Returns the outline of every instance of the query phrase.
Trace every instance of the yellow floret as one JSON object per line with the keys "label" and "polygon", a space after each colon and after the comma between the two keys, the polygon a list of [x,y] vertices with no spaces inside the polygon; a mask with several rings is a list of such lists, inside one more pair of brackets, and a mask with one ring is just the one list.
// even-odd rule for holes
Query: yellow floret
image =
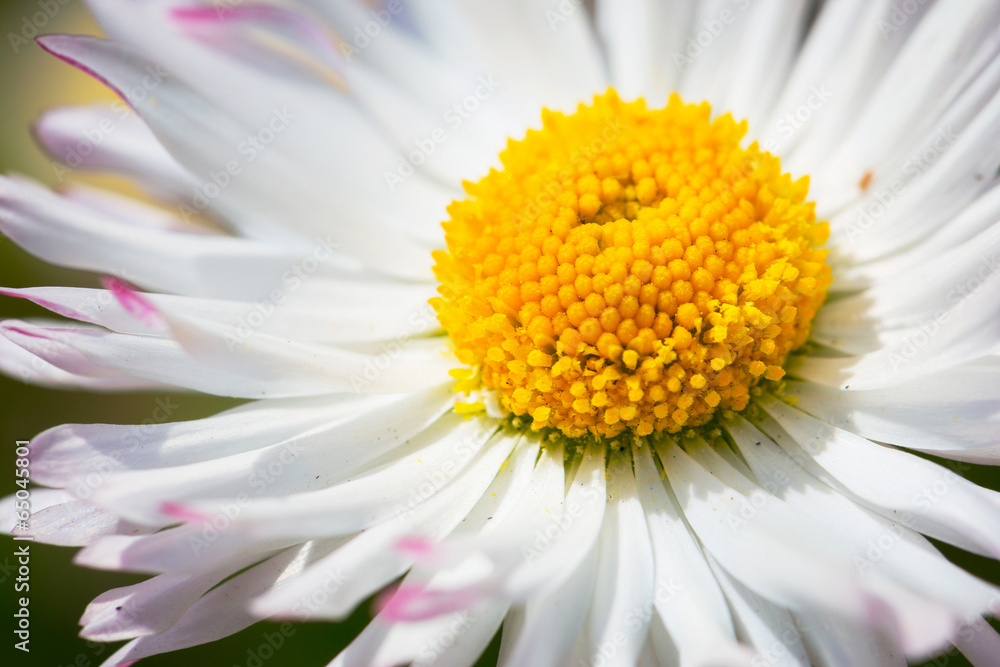
{"label": "yellow floret", "polygon": [[[709,105],[687,105],[674,95],[664,109],[649,110],[643,101],[625,103],[612,90],[570,114],[545,111],[542,130],[531,130],[522,141],[510,141],[500,157],[504,168],[465,186],[469,198],[451,203],[444,226],[448,250],[434,253],[441,297],[431,300],[459,358],[476,372],[454,374],[462,392],[478,387],[495,392],[506,411],[531,418],[533,429],[554,428],[573,438],[588,433],[609,439],[627,430],[641,436],[658,431],[674,432],[705,424],[719,410],[742,410],[759,380],[781,380],[786,356],[808,338],[811,321],[824,301],[831,274],[825,260],[826,223],[816,222],[813,205],[806,201],[808,179],[793,180],[781,171],[780,162],[754,145],[740,147],[747,128],[727,114],[712,120]],[[482,409],[461,404],[461,412]]]}

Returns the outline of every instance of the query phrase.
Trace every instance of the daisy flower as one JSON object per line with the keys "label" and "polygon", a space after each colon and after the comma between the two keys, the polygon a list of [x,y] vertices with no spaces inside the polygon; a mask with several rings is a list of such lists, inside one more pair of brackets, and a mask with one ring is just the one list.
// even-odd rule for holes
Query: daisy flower
{"label": "daisy flower", "polygon": [[184,390],[249,399],[242,406],[202,420],[146,425],[61,425],[36,436],[29,448],[34,504],[18,529],[41,541],[80,546],[80,565],[155,575],[98,597],[82,616],[84,638],[128,642],[104,664],[117,665],[219,639],[262,619],[338,620],[378,593],[377,615],[331,665],[470,665],[500,631],[503,665],[903,665],[958,648],[975,665],[1000,665],[1000,637],[984,619],[1000,609],[1000,590],[948,561],[928,538],[989,558],[1000,557],[1000,498],[938,462],[997,464],[1000,208],[1000,2],[973,0],[710,1],[450,0],[305,0],[282,3],[89,0],[109,39],[54,34],[37,40],[46,51],[105,82],[126,104],[52,110],[38,121],[37,137],[66,171],[99,170],[127,176],[149,194],[145,202],[74,185],[57,194],[20,177],[0,180],[0,229],[21,247],[53,264],[101,273],[104,289],[49,287],[5,290],[66,318],[1,323],[0,364],[7,373],[43,385],[101,391]]}

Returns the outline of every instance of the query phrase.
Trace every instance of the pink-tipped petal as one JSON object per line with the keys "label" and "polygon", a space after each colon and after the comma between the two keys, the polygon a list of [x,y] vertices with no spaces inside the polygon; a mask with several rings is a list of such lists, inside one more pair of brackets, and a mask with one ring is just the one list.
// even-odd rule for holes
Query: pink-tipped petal
{"label": "pink-tipped petal", "polygon": [[73,36],[54,34],[40,36],[35,38],[36,43],[44,50],[52,55],[92,77],[112,91],[126,104],[134,111],[137,111],[122,90],[114,85],[110,81],[95,70],[76,59],[61,52],[59,48],[60,42],[66,39],[72,39]]}
{"label": "pink-tipped petal", "polygon": [[421,586],[400,587],[382,610],[388,620],[395,622],[408,622],[421,621],[470,608],[481,601],[482,595],[469,588],[450,591],[431,591]]}
{"label": "pink-tipped petal", "polygon": [[230,8],[224,11],[221,7],[217,8],[206,6],[191,6],[187,7],[178,7],[170,9],[170,16],[174,19],[181,22],[220,21],[229,16],[235,8]]}
{"label": "pink-tipped petal", "polygon": [[163,514],[172,518],[187,522],[201,522],[205,521],[207,517],[203,514],[186,506],[172,502],[165,502],[160,505],[160,510]]}
{"label": "pink-tipped petal", "polygon": [[62,316],[79,320],[84,320],[88,319],[75,310],[37,296],[26,294],[16,289],[0,288],[0,295],[9,296],[15,298],[27,299],[34,303]]}
{"label": "pink-tipped petal", "polygon": [[397,541],[395,545],[396,549],[401,553],[408,556],[419,559],[429,557],[434,551],[435,544],[426,538],[415,536],[407,536]]}
{"label": "pink-tipped petal", "polygon": [[103,276],[102,283],[112,294],[126,310],[130,314],[151,328],[160,328],[164,326],[165,322],[160,312],[152,303],[133,287],[123,280],[112,276]]}
{"label": "pink-tipped petal", "polygon": [[343,61],[330,36],[323,27],[306,16],[290,10],[263,4],[251,5],[247,4],[237,7],[228,7],[224,10],[217,8],[200,6],[176,8],[171,13],[174,19],[193,28],[199,24],[222,23],[233,25],[241,23],[256,23],[267,29],[282,31],[301,45],[307,45],[312,53],[325,63],[338,67],[343,65]]}
{"label": "pink-tipped petal", "polygon": [[375,597],[372,604],[373,612],[376,615],[381,613],[389,604],[399,589],[400,585],[398,582],[389,585],[378,593]]}
{"label": "pink-tipped petal", "polygon": [[248,5],[236,7],[230,7],[224,10],[208,6],[195,6],[174,8],[171,12],[171,16],[175,19],[182,22],[235,21],[258,21],[274,25],[295,23],[301,25],[316,25],[304,17],[291,11],[272,6],[259,4],[255,5]]}
{"label": "pink-tipped petal", "polygon": [[31,329],[13,324],[4,324],[2,328],[14,333],[31,338],[43,340],[52,340],[42,332],[41,328],[37,329]]}

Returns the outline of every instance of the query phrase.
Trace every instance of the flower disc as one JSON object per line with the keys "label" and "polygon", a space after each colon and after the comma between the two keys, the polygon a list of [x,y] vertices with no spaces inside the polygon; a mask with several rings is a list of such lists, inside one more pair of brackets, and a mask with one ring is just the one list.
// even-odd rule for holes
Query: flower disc
{"label": "flower disc", "polygon": [[570,115],[544,111],[542,129],[529,131],[522,141],[511,141],[500,156],[504,168],[465,186],[469,198],[451,203],[445,227],[447,250],[435,254],[441,297],[432,301],[461,361],[470,367],[457,388],[493,397],[510,414],[530,417],[532,429],[555,428],[569,436],[613,437],[627,430],[639,435],[703,425],[720,409],[743,410],[752,387],[762,379],[780,380],[786,355],[807,340],[811,321],[825,298],[831,278],[824,248],[828,225],[816,221],[813,204],[806,201],[809,181],[782,174],[779,160],[752,145],[740,148],[747,127],[727,114],[712,121],[709,104],[688,105],[673,95],[665,109],[649,110],[642,100],[626,104],[611,90]]}

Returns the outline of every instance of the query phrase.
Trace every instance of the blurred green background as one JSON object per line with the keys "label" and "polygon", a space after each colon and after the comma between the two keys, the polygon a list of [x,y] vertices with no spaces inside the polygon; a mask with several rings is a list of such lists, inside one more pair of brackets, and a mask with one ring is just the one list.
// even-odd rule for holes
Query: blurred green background
{"label": "blurred green background", "polygon": [[[0,31],[4,36],[0,57],[0,173],[18,172],[56,187],[56,174],[49,159],[38,150],[30,134],[31,123],[43,109],[59,105],[115,98],[92,80],[44,53],[30,39],[33,26],[41,26],[40,33],[60,32],[101,34],[80,0],[49,0],[44,4],[60,6],[54,16],[40,20],[38,0],[3,0],[0,4]],[[3,645],[0,654],[12,656],[5,664],[57,667],[95,667],[118,647],[90,643],[78,637],[78,620],[89,601],[108,589],[135,583],[143,577],[83,569],[72,564],[73,549],[33,544],[31,567],[31,651],[28,655],[11,648],[14,544],[6,537],[0,557],[0,595],[4,602]],[[100,395],[40,389],[0,376],[0,401],[3,417],[0,427],[0,446],[10,452],[3,459],[2,494],[14,492],[14,441],[27,440],[43,430],[61,423],[139,423],[149,418],[162,394]],[[365,604],[343,624],[310,623],[298,625],[284,647],[264,665],[323,666],[360,631],[370,615],[370,604]],[[144,660],[141,664],[156,667],[202,665],[247,666],[248,652],[264,642],[264,632],[275,632],[277,624],[261,623],[222,641]],[[0,286],[19,287],[46,285],[99,286],[95,276],[46,265],[0,236]],[[226,399],[182,394],[169,396],[180,407],[172,417],[181,420],[207,416],[234,403]],[[996,563],[942,546],[948,556],[980,576],[1000,585],[1000,568]],[[44,316],[48,313],[22,301],[0,297],[0,318]],[[962,473],[981,484],[1000,489],[1000,477],[994,469],[973,467]],[[80,175],[77,180],[128,191],[127,185],[113,179]],[[961,667],[970,663],[952,653],[929,662],[925,665]],[[496,640],[480,664],[495,664]]]}

